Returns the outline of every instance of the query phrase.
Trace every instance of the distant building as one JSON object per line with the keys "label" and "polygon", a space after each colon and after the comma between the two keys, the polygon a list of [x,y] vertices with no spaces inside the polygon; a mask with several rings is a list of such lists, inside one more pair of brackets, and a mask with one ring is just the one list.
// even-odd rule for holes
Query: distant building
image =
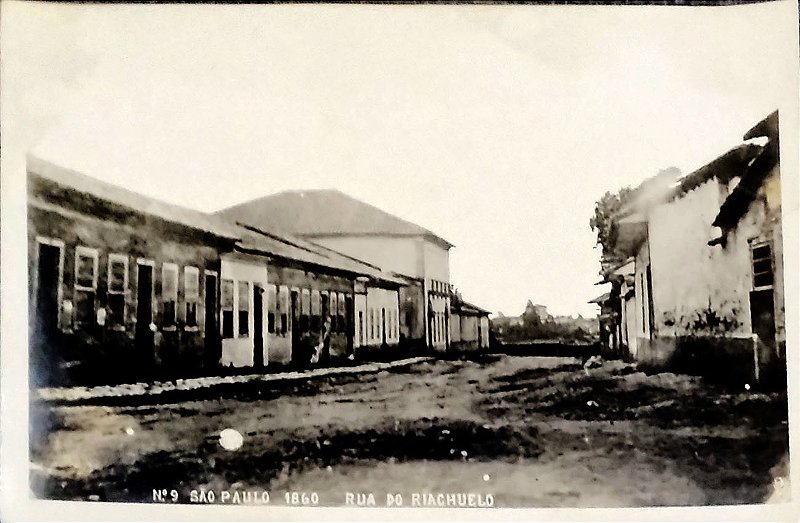
{"label": "distant building", "polygon": [[476,306],[458,299],[453,299],[450,312],[450,337],[452,347],[459,350],[472,350],[487,349],[489,345],[489,312]]}
{"label": "distant building", "polygon": [[529,300],[526,305],[526,307],[524,315],[535,315],[539,320],[543,322],[547,321],[552,318],[548,312],[547,306],[538,304],[534,304]]}
{"label": "distant building", "polygon": [[426,346],[444,351],[449,345],[449,319],[450,301],[449,252],[452,244],[430,231],[335,190],[314,190],[310,191],[289,191],[263,197],[222,210],[218,214],[232,220],[255,227],[282,230],[380,267],[403,277],[408,284],[400,290],[400,331],[404,340],[411,345]]}
{"label": "distant building", "polygon": [[736,147],[694,172],[679,179],[646,204],[627,208],[619,220],[618,250],[624,261],[606,271],[605,281],[612,283],[612,297],[617,303],[608,307],[608,314],[616,314],[613,324],[617,350],[636,360],[656,365],[695,365],[707,367],[719,366],[724,360],[726,372],[755,379],[774,363],[785,361],[785,329],[778,129],[778,116],[776,111],[743,136],[745,140],[761,137],[768,141],[762,146],[749,142]]}

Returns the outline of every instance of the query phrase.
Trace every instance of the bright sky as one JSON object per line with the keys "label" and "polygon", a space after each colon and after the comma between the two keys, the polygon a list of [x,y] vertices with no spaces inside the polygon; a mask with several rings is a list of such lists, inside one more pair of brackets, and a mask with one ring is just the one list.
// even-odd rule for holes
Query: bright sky
{"label": "bright sky", "polygon": [[596,313],[586,302],[598,294],[599,253],[588,225],[595,200],[608,190],[636,183],[670,165],[690,172],[740,142],[742,134],[764,116],[796,98],[796,58],[787,42],[797,45],[792,2],[721,8],[473,6],[206,6],[45,5],[2,2],[4,184],[7,171],[23,176],[25,151],[34,150],[41,157],[155,197],[207,211],[285,189],[334,187],[434,231],[456,245],[451,252],[451,279],[469,300],[495,312],[519,315],[528,299],[548,305],[553,314]]}

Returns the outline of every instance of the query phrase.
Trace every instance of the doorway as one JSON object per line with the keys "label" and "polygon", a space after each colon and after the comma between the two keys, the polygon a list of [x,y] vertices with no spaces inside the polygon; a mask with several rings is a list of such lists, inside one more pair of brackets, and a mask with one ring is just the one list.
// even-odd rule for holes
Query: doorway
{"label": "doorway", "polygon": [[299,320],[297,312],[298,308],[298,291],[292,290],[290,296],[290,313],[291,335],[291,354],[290,359],[293,364],[297,364],[301,363],[300,347]]}
{"label": "doorway", "polygon": [[255,368],[262,368],[264,364],[263,322],[263,294],[264,290],[259,284],[254,284],[254,313],[253,358],[253,364]]}
{"label": "doorway", "polygon": [[205,304],[204,321],[206,365],[210,368],[219,362],[221,355],[219,344],[219,332],[217,320],[217,276],[208,272],[205,276]]}
{"label": "doorway", "polygon": [[137,266],[137,304],[135,338],[136,356],[139,363],[146,367],[150,367],[155,363],[154,343],[154,334],[149,327],[153,321],[153,265],[140,262]]}
{"label": "doorway", "polygon": [[354,305],[353,298],[348,295],[345,299],[345,319],[346,339],[346,347],[347,355],[349,356],[354,354],[354,339],[355,333],[354,310]]}
{"label": "doorway", "polygon": [[773,348],[775,345],[775,337],[776,333],[774,315],[774,297],[773,288],[762,290],[750,291],[750,302],[752,329],[753,333],[757,334],[763,343]]}
{"label": "doorway", "polygon": [[35,307],[30,344],[30,361],[31,376],[38,385],[52,383],[62,378],[56,375],[60,367],[59,363],[64,357],[59,348],[58,318],[59,314],[59,299],[58,295],[61,276],[62,260],[62,247],[50,244],[38,243],[37,287],[35,298]]}
{"label": "doorway", "polygon": [[382,307],[381,312],[381,319],[382,327],[381,331],[382,341],[382,345],[385,346],[387,345],[387,335],[386,326],[387,328],[386,319],[386,309]]}

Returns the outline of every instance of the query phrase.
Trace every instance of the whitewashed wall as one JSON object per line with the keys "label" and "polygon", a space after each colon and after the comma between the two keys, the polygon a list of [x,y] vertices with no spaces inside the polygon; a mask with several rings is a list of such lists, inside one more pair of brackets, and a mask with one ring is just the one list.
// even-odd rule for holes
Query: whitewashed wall
{"label": "whitewashed wall", "polygon": [[[710,246],[706,243],[716,235],[711,225],[729,189],[712,180],[674,201],[656,208],[651,213],[649,227],[650,256],[652,267],[654,314],[654,333],[658,336],[707,335],[721,334],[721,329],[706,325],[709,312],[731,325],[723,331],[728,335],[748,335],[752,332],[748,292],[752,289],[750,253],[748,240],[757,234],[756,223],[759,219],[758,203],[754,203],[750,213],[742,221],[736,231],[729,235],[727,246]],[[640,264],[637,258],[637,299],[647,299],[640,284]],[[647,335],[647,330],[639,329],[640,333]]]}
{"label": "whitewashed wall", "polygon": [[417,237],[360,236],[337,236],[335,237],[326,237],[314,238],[313,241],[343,253],[373,264],[383,269],[414,277],[423,277],[422,245]]}
{"label": "whitewashed wall", "polygon": [[[366,346],[380,346],[383,342],[384,328],[386,332],[386,343],[392,345],[399,343],[399,310],[398,291],[374,287],[368,287],[366,299],[365,327],[366,333]],[[385,324],[382,317],[382,311],[385,311]]]}
{"label": "whitewashed wall", "polygon": [[[232,365],[236,367],[252,366],[254,362],[253,354],[254,350],[254,300],[253,295],[254,283],[259,284],[265,288],[267,284],[267,269],[266,262],[257,258],[249,259],[231,256],[222,256],[221,263],[220,281],[227,279],[234,280],[234,303],[233,328],[234,338],[222,339],[222,351],[221,364],[225,366]],[[248,318],[249,325],[247,337],[239,337],[238,313],[239,293],[238,282],[245,281],[249,282],[249,300],[250,306]],[[262,330],[264,362],[268,363],[268,348],[266,295],[262,310]],[[223,323],[220,318],[220,329]]]}

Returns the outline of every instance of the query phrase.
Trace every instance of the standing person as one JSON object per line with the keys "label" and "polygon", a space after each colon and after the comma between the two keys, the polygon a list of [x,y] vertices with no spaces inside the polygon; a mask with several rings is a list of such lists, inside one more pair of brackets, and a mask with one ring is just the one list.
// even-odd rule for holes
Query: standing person
{"label": "standing person", "polygon": [[332,324],[331,320],[330,315],[326,315],[324,324],[323,328],[322,341],[322,352],[321,359],[327,363],[330,359],[330,346],[332,330]]}

